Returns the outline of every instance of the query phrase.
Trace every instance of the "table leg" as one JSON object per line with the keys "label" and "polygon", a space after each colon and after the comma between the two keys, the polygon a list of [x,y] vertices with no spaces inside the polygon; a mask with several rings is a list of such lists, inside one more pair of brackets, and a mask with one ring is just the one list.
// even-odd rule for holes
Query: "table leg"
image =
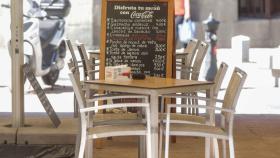
{"label": "table leg", "polygon": [[158,128],[159,130],[158,121],[158,94],[155,92],[153,92],[150,97],[150,103],[151,121],[151,137],[152,141],[151,144],[152,148],[151,150],[152,154],[152,158],[158,158],[158,147],[159,143],[158,138]]}
{"label": "table leg", "polygon": [[[171,141],[172,143],[176,143],[176,136],[171,136]],[[171,99],[171,103],[174,104],[176,104],[176,99],[172,98],[174,99]],[[174,108],[172,109],[171,110],[172,113],[176,113],[176,108]],[[169,103],[168,101],[167,103]],[[161,152],[161,151],[160,150],[160,152]]]}
{"label": "table leg", "polygon": [[[215,155],[215,146],[214,148],[215,142],[218,141],[212,138],[211,139],[206,141],[208,143],[210,143],[209,149],[205,149],[205,150],[210,150],[210,157],[212,158],[217,157],[220,155]],[[213,125],[215,125],[215,110],[207,110],[207,113],[209,116],[210,123]],[[206,97],[208,98],[212,98],[214,97],[214,93],[213,88],[211,88],[206,91]],[[215,105],[215,104],[213,100],[209,100],[208,102],[207,100],[207,106],[214,107]],[[207,151],[204,152],[209,152]]]}
{"label": "table leg", "polygon": [[93,156],[93,140],[87,140],[87,142],[85,150],[85,158],[92,158]]}
{"label": "table leg", "polygon": [[145,136],[140,136],[139,139],[139,143],[138,154],[138,158],[146,158],[146,140]]}

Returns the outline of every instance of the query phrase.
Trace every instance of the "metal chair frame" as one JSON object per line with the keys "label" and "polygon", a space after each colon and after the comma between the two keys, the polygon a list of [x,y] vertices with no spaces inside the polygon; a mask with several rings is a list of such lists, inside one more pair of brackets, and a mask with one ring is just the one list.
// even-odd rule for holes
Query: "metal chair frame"
{"label": "metal chair frame", "polygon": [[[235,68],[227,88],[223,101],[212,98],[208,98],[222,103],[222,108],[216,107],[210,107],[202,105],[176,104],[171,104],[167,105],[167,112],[165,128],[165,158],[168,158],[169,152],[169,136],[173,135],[180,136],[189,136],[206,137],[206,150],[205,157],[209,158],[210,154],[210,138],[218,139],[222,139],[223,151],[223,158],[226,158],[227,154],[226,149],[226,140],[229,144],[229,152],[230,158],[235,158],[234,150],[233,129],[233,123],[235,110],[238,99],[242,88],[245,82],[247,75],[245,72],[238,68]],[[218,127],[212,124],[191,124],[182,122],[178,123],[177,121],[175,124],[171,118],[171,108],[177,108],[175,107],[192,108],[202,108],[208,110],[213,116],[215,111],[215,110],[220,111],[221,119],[221,123]],[[218,156],[218,147],[217,142],[214,147],[215,149],[215,155]],[[163,123],[161,127],[165,125]],[[163,130],[163,128],[160,129]]]}
{"label": "metal chair frame", "polygon": [[[80,115],[80,132],[77,138],[76,148],[75,155],[76,158],[83,158],[87,140],[90,147],[90,140],[95,139],[108,137],[119,136],[131,136],[135,135],[140,136],[146,136],[146,150],[147,158],[151,158],[151,136],[150,113],[150,109],[147,96],[140,95],[136,95],[108,96],[101,96],[91,99],[86,99],[82,91],[81,87],[79,83],[76,79],[73,73],[70,73],[69,76],[73,86],[74,91],[76,95],[79,107]],[[102,110],[116,108],[129,108],[127,107],[142,108],[141,114],[142,118],[141,120],[130,120],[116,119],[113,117],[104,118],[106,114],[98,114],[97,116],[97,111]],[[124,98],[132,98],[141,99],[145,102],[141,103],[112,103],[110,104],[104,103],[105,100],[122,99]],[[87,107],[86,105],[94,103],[92,102],[102,102],[103,104],[93,107]],[[100,117],[100,115],[104,115],[104,117]],[[103,118],[100,123],[100,118]],[[124,118],[121,115],[120,118]]]}

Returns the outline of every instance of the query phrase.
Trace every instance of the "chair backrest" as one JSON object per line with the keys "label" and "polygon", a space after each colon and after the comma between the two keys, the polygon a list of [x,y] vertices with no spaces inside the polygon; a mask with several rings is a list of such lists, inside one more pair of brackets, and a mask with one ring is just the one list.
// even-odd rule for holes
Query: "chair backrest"
{"label": "chair backrest", "polygon": [[[238,68],[235,68],[233,72],[230,80],[224,97],[224,101],[222,106],[223,108],[235,110],[236,105],[242,88],[245,82],[247,75],[245,72]],[[231,123],[233,120],[233,114],[230,114],[226,112],[222,112],[222,115],[225,117],[225,121],[229,123]]]}
{"label": "chair backrest", "polygon": [[72,57],[67,64],[68,64],[68,66],[69,70],[73,72],[75,68],[74,63]]}
{"label": "chair backrest", "polygon": [[198,47],[197,52],[195,55],[193,63],[191,65],[193,74],[192,72],[191,74],[191,80],[198,80],[199,74],[202,64],[204,58],[208,49],[209,45],[206,43],[201,41],[201,42]]}
{"label": "chair backrest", "polygon": [[[148,100],[148,96],[143,96],[138,95],[130,96],[125,95],[121,96],[102,96],[91,99],[86,100],[82,93],[81,86],[74,77],[73,73],[69,73],[69,75],[78,103],[80,111],[80,130],[78,136],[76,137],[76,141],[75,158],[83,158],[84,156],[85,145],[87,139],[91,139],[107,137],[115,136],[134,135],[142,135],[146,134],[146,141],[150,141],[150,134],[151,130],[150,121],[150,110]],[[104,131],[100,130],[98,134],[89,136],[87,132],[90,127],[92,127],[93,119],[91,116],[89,117],[90,114],[96,114],[95,111],[100,110],[116,108],[129,108],[127,107],[142,108],[143,115],[145,111],[146,118],[142,119],[141,124],[144,120],[146,124],[146,129],[139,127],[136,123],[126,120],[129,122],[125,122],[121,119],[123,118],[122,114],[112,116],[108,118],[112,120],[117,123],[110,123],[110,120],[106,120],[107,124],[99,124],[101,125],[99,129],[105,126],[107,127]],[[94,106],[85,108],[85,102],[91,102],[107,100],[112,99],[121,99],[124,98],[138,98],[143,100],[143,103],[116,103],[108,104],[106,103],[98,106]],[[117,126],[122,125],[122,124],[131,126],[130,130],[121,131],[122,128]],[[150,144],[151,143],[147,143],[147,150],[151,149]],[[97,123],[94,127],[98,127]],[[151,153],[148,150],[147,154]],[[105,118],[103,115],[101,118]],[[112,127],[110,130],[108,127]],[[143,130],[147,130],[144,133]]]}
{"label": "chair backrest", "polygon": [[77,47],[82,61],[84,73],[85,81],[88,76],[89,78],[89,70],[91,70],[91,66],[86,50],[84,44],[77,41],[76,40]]}
{"label": "chair backrest", "polygon": [[190,67],[193,60],[195,56],[197,49],[199,45],[200,41],[196,39],[191,39],[188,44],[186,48],[184,49],[184,53],[187,53],[188,54],[186,64],[189,68]]}
{"label": "chair backrest", "polygon": [[190,79],[190,73],[186,73],[185,70],[189,68],[193,62],[197,49],[199,45],[200,41],[196,39],[191,39],[188,43],[187,47],[185,48],[183,53],[182,54],[180,53],[176,54],[176,59],[180,59],[183,61],[177,63],[177,60],[176,61],[176,66],[178,66],[178,70],[176,67],[176,71],[180,71],[181,75],[181,79]]}
{"label": "chair backrest", "polygon": [[74,66],[74,64],[73,59],[70,59],[68,63],[68,67],[69,69],[72,73],[77,81],[78,82],[80,82],[80,74],[79,69]]}
{"label": "chair backrest", "polygon": [[[75,54],[71,41],[68,39],[64,39],[65,44],[68,46],[69,51],[70,51],[74,66],[74,67],[78,69],[78,65],[78,61]],[[80,70],[76,70],[78,71]]]}
{"label": "chair backrest", "polygon": [[222,84],[224,78],[228,68],[228,65],[226,63],[222,62],[220,65],[220,66],[215,76],[214,81],[215,85],[214,86],[214,97],[217,98],[218,94]]}

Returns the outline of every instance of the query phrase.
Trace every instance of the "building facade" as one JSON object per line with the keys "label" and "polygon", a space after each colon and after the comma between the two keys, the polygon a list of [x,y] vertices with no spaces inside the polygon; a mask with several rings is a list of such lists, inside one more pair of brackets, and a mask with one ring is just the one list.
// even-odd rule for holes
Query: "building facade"
{"label": "building facade", "polygon": [[[216,19],[220,21],[220,26],[217,33],[218,35],[218,47],[223,48],[227,48],[231,47],[231,37],[238,35],[243,35],[247,36],[251,38],[251,47],[276,47],[280,45],[280,1],[278,0],[190,0],[191,12],[191,16],[192,20],[196,22],[196,37],[199,39],[204,39],[204,34],[205,26],[201,23],[206,20],[210,13],[212,13]],[[94,0],[93,7],[92,26],[93,30],[92,34],[93,36],[92,40],[92,44],[98,46],[99,44],[100,34],[101,0]]]}
{"label": "building facade", "polygon": [[198,39],[203,39],[203,32],[204,28],[201,22],[206,19],[210,12],[212,12],[216,19],[220,21],[220,26],[218,30],[218,47],[226,48],[231,47],[231,37],[238,35],[243,35],[247,36],[251,38],[251,47],[275,47],[280,45],[280,1],[278,0],[215,0],[191,0],[191,15],[193,20],[196,21],[198,34]]}
{"label": "building facade", "polygon": [[[244,35],[251,38],[251,47],[276,47],[280,45],[280,0],[190,0],[191,4],[191,17],[196,24],[196,35],[198,39],[204,39],[204,30],[205,28],[202,23],[212,12],[215,18],[221,22],[217,33],[218,35],[218,48],[227,48],[231,47],[231,37],[238,35]],[[71,0],[72,8],[70,13],[66,20],[67,21],[66,36],[73,41],[78,40],[85,43],[87,45],[93,47],[98,47],[100,42],[101,4],[102,0],[80,0],[82,1]],[[0,31],[0,46],[3,46],[8,37],[7,31]],[[0,20],[7,19],[6,11],[0,9]],[[9,25],[7,21],[1,26],[5,25],[4,28],[8,29]]]}

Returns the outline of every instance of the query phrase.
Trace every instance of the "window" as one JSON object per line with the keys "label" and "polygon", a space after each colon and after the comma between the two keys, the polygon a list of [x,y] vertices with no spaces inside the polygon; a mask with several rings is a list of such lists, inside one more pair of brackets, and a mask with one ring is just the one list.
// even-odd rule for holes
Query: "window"
{"label": "window", "polygon": [[253,17],[254,18],[267,18],[276,17],[280,17],[280,0],[238,0],[238,5],[239,11],[238,9],[239,14],[239,18]]}

